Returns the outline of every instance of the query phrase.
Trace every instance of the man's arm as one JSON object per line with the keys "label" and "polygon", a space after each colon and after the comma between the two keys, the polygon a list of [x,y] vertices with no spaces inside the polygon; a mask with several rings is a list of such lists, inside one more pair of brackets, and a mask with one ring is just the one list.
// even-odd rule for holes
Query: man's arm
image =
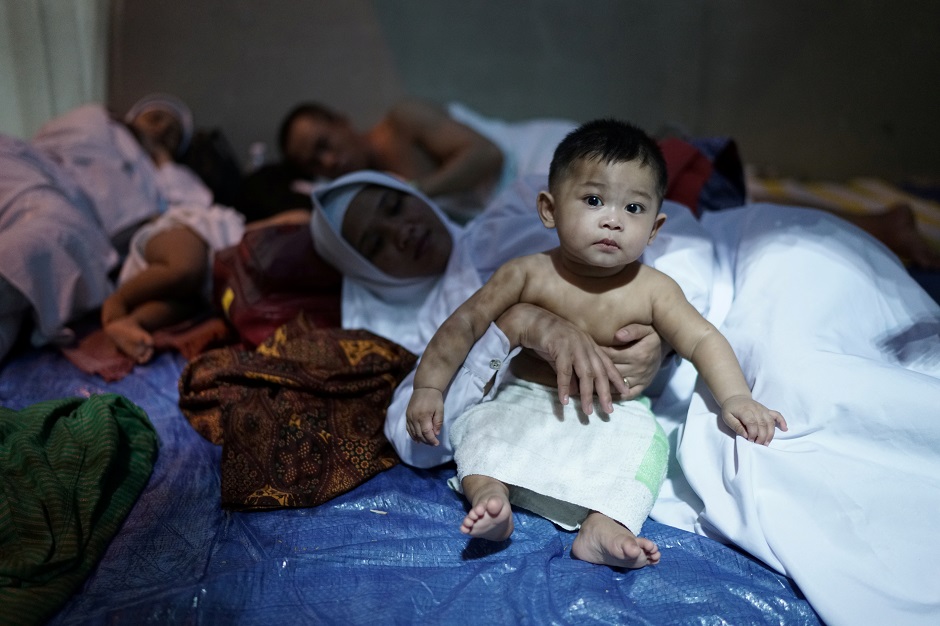
{"label": "man's arm", "polygon": [[497,181],[503,165],[502,151],[488,139],[467,126],[452,119],[442,107],[419,100],[409,100],[398,104],[389,111],[389,119],[412,136],[415,142],[440,164],[437,170],[412,182],[429,197],[473,190],[480,183]]}

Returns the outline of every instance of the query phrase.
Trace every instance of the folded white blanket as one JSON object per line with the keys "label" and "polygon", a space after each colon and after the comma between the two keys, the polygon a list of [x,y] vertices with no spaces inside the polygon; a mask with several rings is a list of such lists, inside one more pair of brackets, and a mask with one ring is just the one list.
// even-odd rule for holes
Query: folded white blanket
{"label": "folded white blanket", "polygon": [[511,486],[510,502],[542,516],[569,530],[577,529],[592,509],[601,512],[639,534],[665,476],[668,452],[666,437],[650,410],[647,399],[615,402],[613,413],[605,414],[597,403],[591,416],[584,414],[577,399],[562,406],[554,388],[514,379],[503,384],[493,400],[479,404],[456,418],[449,432],[460,481],[466,475],[481,474],[495,478]]}

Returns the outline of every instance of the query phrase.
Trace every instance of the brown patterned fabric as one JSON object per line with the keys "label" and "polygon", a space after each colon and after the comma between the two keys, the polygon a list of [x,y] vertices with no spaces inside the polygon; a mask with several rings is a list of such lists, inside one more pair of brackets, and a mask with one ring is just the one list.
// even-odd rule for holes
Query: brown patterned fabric
{"label": "brown patterned fabric", "polygon": [[210,441],[222,445],[221,477],[222,506],[234,509],[262,509],[315,506],[348,491],[400,461],[383,433],[385,413],[395,387],[415,365],[416,357],[401,346],[365,331],[315,328],[302,313],[295,320],[283,326],[253,352],[230,347],[205,352],[187,365],[179,379],[180,406],[193,428]]}

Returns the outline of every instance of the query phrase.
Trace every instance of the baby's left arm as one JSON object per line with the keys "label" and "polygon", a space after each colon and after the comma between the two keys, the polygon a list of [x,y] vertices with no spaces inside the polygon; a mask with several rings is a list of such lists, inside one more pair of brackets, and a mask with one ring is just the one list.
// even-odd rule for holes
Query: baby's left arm
{"label": "baby's left arm", "polygon": [[767,446],[773,438],[775,433],[775,427],[779,427],[781,431],[787,431],[788,427],[784,418],[779,412],[769,409],[753,399],[748,392],[747,396],[732,396],[723,402],[721,408],[722,419],[735,433],[753,442]]}
{"label": "baby's left arm", "polygon": [[753,399],[742,370],[728,340],[687,301],[676,283],[662,274],[664,285],[656,289],[653,299],[653,312],[654,326],[681,356],[692,362],[721,406],[722,419],[735,433],[753,442],[765,445],[772,441],[777,425],[783,431],[787,430],[786,420],[779,412],[770,410]]}

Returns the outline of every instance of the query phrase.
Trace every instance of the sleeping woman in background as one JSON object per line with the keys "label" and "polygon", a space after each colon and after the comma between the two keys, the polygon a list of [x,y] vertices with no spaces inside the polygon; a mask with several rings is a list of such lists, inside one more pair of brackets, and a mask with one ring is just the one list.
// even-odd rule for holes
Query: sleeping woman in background
{"label": "sleeping woman in background", "polygon": [[12,348],[30,314],[33,322],[31,341],[34,346],[69,343],[75,337],[68,324],[100,306],[113,289],[110,275],[127,250],[130,237],[142,224],[179,204],[207,207],[213,202],[210,191],[190,170],[174,161],[186,148],[193,132],[192,114],[178,99],[162,94],[151,94],[134,105],[123,120],[115,117],[101,104],[86,104],[47,122],[30,142],[0,136],[0,345],[0,359]]}

